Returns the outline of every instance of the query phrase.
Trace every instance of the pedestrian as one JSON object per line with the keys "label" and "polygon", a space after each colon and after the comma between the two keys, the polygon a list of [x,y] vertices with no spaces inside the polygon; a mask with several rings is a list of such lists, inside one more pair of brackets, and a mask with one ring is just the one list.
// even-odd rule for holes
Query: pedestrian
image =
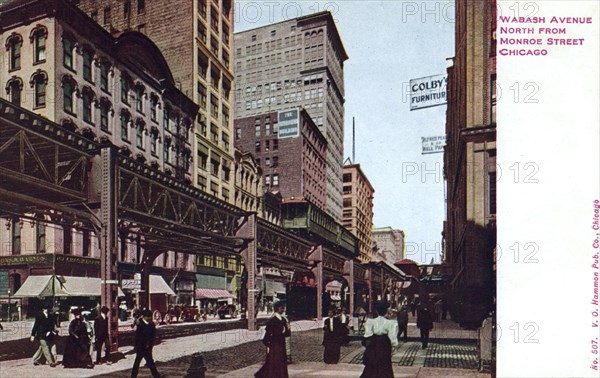
{"label": "pedestrian", "polygon": [[397,313],[398,333],[398,341],[400,341],[401,336],[404,335],[404,341],[406,342],[408,338],[407,332],[408,318],[408,309],[406,305],[402,305],[400,309]]}
{"label": "pedestrian", "polygon": [[[109,307],[103,306],[100,310],[99,316],[95,319],[94,324],[95,342],[96,358],[95,363],[100,364],[103,362],[109,362],[110,351],[108,315],[109,311]],[[105,348],[105,359],[101,361],[101,354],[103,345]]]}
{"label": "pedestrian", "polygon": [[379,301],[375,305],[376,312],[378,316],[374,319],[368,319],[366,323],[363,344],[366,348],[363,357],[363,363],[365,367],[360,377],[363,378],[394,378],[391,360],[392,353],[392,349],[398,345],[397,335],[398,331],[396,321],[386,319],[385,317],[389,304],[386,302]]}
{"label": "pedestrian", "polygon": [[89,352],[90,350],[90,340],[86,326],[82,318],[82,310],[76,307],[72,312],[74,316],[73,320],[69,323],[69,335],[65,347],[62,363],[65,368],[93,368],[94,366]]}
{"label": "pedestrian", "polygon": [[417,303],[415,298],[413,296],[413,298],[410,305],[411,307],[411,311],[413,318],[415,315],[416,310],[417,306]]}
{"label": "pedestrian", "polygon": [[417,327],[419,328],[421,337],[422,349],[426,349],[428,345],[429,335],[430,330],[433,329],[433,316],[429,308],[429,304],[426,302],[421,305],[417,312]]}
{"label": "pedestrian", "polygon": [[342,324],[339,316],[333,308],[328,313],[329,317],[324,322],[324,328],[323,326],[324,333],[322,345],[324,346],[324,352],[323,359],[326,364],[336,364],[339,362],[342,337]]}
{"label": "pedestrian", "polygon": [[30,338],[32,342],[37,339],[41,344],[33,356],[33,365],[41,365],[40,360],[43,354],[46,363],[53,367],[57,365],[55,356],[53,355],[51,351],[54,344],[57,333],[56,323],[52,316],[49,315],[48,308],[44,307],[41,313],[36,318],[32,330]]}
{"label": "pedestrian", "polygon": [[152,319],[152,313],[149,309],[144,309],[141,314],[141,320],[137,327],[135,337],[135,343],[136,357],[132,369],[131,378],[136,378],[138,373],[141,360],[144,358],[148,367],[149,367],[153,378],[158,378],[160,375],[155,365],[152,354],[152,351],[154,344],[156,332],[156,328]]}
{"label": "pedestrian", "polygon": [[267,353],[265,363],[255,375],[256,378],[288,378],[287,361],[287,356],[285,344],[285,338],[291,335],[291,331],[289,326],[289,322],[282,316],[285,311],[285,303],[281,301],[277,301],[273,306],[275,312],[271,318],[267,321],[264,337],[262,341],[267,348]]}
{"label": "pedestrian", "polygon": [[342,345],[347,346],[349,345],[349,336],[350,324],[351,318],[347,313],[346,307],[342,307],[341,310],[340,321],[342,326],[341,331],[342,329],[342,339],[341,341]]}
{"label": "pedestrian", "polygon": [[92,354],[90,354],[90,358],[93,358],[93,354],[94,345],[92,341],[94,340],[94,327],[91,320],[93,314],[89,311],[83,311],[82,314],[83,318],[83,322],[86,328],[87,334],[88,334],[88,338],[90,341],[91,348],[88,348],[88,352],[91,352]]}

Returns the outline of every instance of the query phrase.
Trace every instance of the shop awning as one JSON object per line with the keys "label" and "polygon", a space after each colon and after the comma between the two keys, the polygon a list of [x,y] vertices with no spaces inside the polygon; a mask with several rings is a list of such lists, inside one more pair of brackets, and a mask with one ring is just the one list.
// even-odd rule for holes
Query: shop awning
{"label": "shop awning", "polygon": [[[162,276],[156,275],[149,275],[149,284],[150,294],[157,294],[176,295],[174,291],[171,288],[166,282]],[[123,289],[132,291],[135,293],[139,292],[141,285],[140,280],[134,279],[122,279],[122,285]]]}
{"label": "shop awning", "polygon": [[195,299],[217,299],[234,298],[234,296],[228,291],[224,289],[214,289],[200,288],[196,288],[195,293]]}
{"label": "shop awning", "polygon": [[[93,297],[100,296],[101,288],[101,279],[92,277],[82,277],[54,275],[41,275],[39,276],[29,276],[14,296],[19,298],[34,297],[52,297],[50,296],[67,297],[79,296],[82,297]],[[118,287],[118,296],[124,296],[122,290]]]}

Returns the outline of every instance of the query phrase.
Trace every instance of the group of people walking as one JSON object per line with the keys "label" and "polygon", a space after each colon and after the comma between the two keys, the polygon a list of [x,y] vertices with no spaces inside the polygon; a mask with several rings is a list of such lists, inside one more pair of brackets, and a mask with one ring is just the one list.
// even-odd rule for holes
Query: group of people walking
{"label": "group of people walking", "polygon": [[[82,316],[81,308],[72,310],[73,318],[69,324],[62,362],[63,368],[93,368],[95,364],[110,363],[109,320],[109,309],[103,305],[92,325],[87,318]],[[55,317],[51,315],[48,308],[44,308],[36,318],[31,333],[31,342],[38,341],[39,346],[33,357],[33,365],[39,365],[45,363],[55,368],[58,364],[56,346],[59,328]],[[152,351],[156,335],[156,329],[152,319],[152,312],[148,309],[141,311],[140,316],[135,323],[137,327],[135,337],[135,347],[136,355],[132,370],[132,378],[137,377],[140,363],[144,358],[154,378],[160,377],[153,360]],[[96,360],[94,365],[90,351],[92,340],[94,343]],[[101,358],[103,348],[105,350],[104,359]]]}

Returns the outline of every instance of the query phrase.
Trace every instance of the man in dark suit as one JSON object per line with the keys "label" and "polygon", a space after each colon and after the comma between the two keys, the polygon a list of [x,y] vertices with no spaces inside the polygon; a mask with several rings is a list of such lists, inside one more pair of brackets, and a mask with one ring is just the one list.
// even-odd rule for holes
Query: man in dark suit
{"label": "man in dark suit", "polygon": [[426,349],[428,345],[429,337],[430,330],[433,329],[433,317],[430,310],[430,306],[428,302],[424,302],[421,306],[417,311],[417,326],[420,330],[421,339],[422,345],[422,349]]}
{"label": "man in dark suit", "polygon": [[99,316],[95,319],[94,324],[95,345],[96,351],[96,364],[101,364],[101,356],[102,346],[104,345],[106,349],[105,354],[105,359],[107,362],[109,361],[110,349],[108,322],[109,321],[108,316],[109,310],[107,306],[103,306],[100,311]]}
{"label": "man in dark suit", "polygon": [[138,373],[140,363],[142,358],[144,358],[148,367],[150,368],[153,378],[159,378],[160,375],[156,368],[153,358],[152,353],[156,332],[155,326],[152,320],[152,313],[149,309],[142,310],[142,318],[137,327],[135,338],[135,345],[136,355],[132,371],[131,377],[136,378]]}
{"label": "man in dark suit", "polygon": [[31,338],[32,343],[36,339],[40,341],[40,345],[33,357],[33,364],[38,365],[42,364],[39,361],[43,355],[52,368],[53,367],[57,366],[55,358],[51,352],[52,347],[54,343],[56,334],[56,327],[54,319],[48,314],[48,308],[44,308],[41,314],[37,316],[32,329]]}

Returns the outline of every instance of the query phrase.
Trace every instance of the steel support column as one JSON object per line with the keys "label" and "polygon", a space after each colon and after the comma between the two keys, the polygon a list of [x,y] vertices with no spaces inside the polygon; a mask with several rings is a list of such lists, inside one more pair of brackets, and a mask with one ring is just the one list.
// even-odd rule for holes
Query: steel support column
{"label": "steel support column", "polygon": [[322,304],[323,288],[323,249],[321,245],[313,247],[311,252],[309,256],[309,262],[312,262],[311,269],[315,277],[317,284],[317,320],[322,320],[322,310],[323,302]]}
{"label": "steel support column", "polygon": [[101,305],[109,308],[109,338],[111,346],[111,351],[114,352],[118,350],[118,333],[117,292],[118,288],[117,265],[117,197],[118,182],[117,177],[116,150],[113,147],[106,147],[101,150],[101,156],[100,160],[102,179],[101,208],[101,220],[102,224],[101,241],[102,246],[101,251]]}
{"label": "steel support column", "polygon": [[348,284],[349,296],[349,313],[352,317],[355,311],[354,304],[354,299],[355,295],[354,288],[354,262],[351,258],[350,260],[346,260],[345,265],[344,277],[346,278]]}
{"label": "steel support column", "polygon": [[244,222],[237,232],[235,236],[250,240],[242,251],[241,255],[244,260],[245,266],[247,273],[247,312],[248,330],[253,331],[257,330],[256,311],[256,294],[257,290],[255,284],[256,280],[257,260],[257,245],[256,241],[257,231],[257,225],[256,214],[251,214],[246,217]]}

